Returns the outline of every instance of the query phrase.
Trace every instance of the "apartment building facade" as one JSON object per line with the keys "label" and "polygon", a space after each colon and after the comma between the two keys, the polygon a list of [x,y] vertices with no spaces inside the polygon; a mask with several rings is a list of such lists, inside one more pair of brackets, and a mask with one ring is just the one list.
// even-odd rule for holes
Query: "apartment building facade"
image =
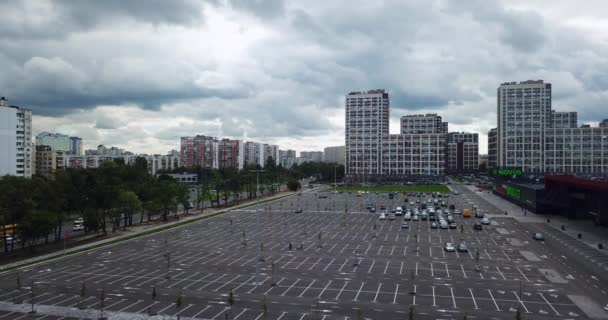
{"label": "apartment building facade", "polygon": [[498,130],[497,128],[492,128],[488,133],[488,154],[487,167],[488,169],[492,169],[497,168],[498,150],[498,136],[497,138],[498,132],[497,134]]}
{"label": "apartment building facade", "polygon": [[344,164],[345,162],[345,146],[335,146],[331,147],[328,147],[324,148],[323,155],[323,161],[327,163],[333,163]]}
{"label": "apartment building facade", "polygon": [[5,97],[0,97],[0,176],[9,175],[31,178],[34,170],[35,152],[32,145],[32,114],[31,110],[15,106],[9,106],[8,101]]}
{"label": "apartment building facade", "polygon": [[545,171],[544,164],[544,131],[551,126],[552,89],[550,83],[546,83],[542,80],[529,80],[517,83],[513,82],[501,84],[497,90],[498,138],[498,167],[509,168],[520,168],[530,173],[541,173]]}
{"label": "apartment building facade", "polygon": [[418,114],[402,116],[400,119],[400,134],[422,134],[439,133],[448,134],[448,123],[442,121],[442,117],[436,114],[428,113],[430,114]]}
{"label": "apartment building facade", "polygon": [[382,174],[382,151],[383,139],[389,135],[389,119],[390,105],[389,94],[381,89],[363,92],[352,92],[346,95],[345,102],[345,165],[346,175],[355,176],[372,176]]}
{"label": "apartment building facade", "polygon": [[54,150],[51,146],[41,145],[36,145],[35,150],[35,174],[45,177],[48,179],[53,179],[54,175],[57,170],[61,170],[65,168],[66,161],[66,157],[68,152],[60,150]]}
{"label": "apartment building facade", "polygon": [[453,132],[448,134],[447,139],[447,173],[468,173],[477,172],[479,169],[479,139],[477,133]]}

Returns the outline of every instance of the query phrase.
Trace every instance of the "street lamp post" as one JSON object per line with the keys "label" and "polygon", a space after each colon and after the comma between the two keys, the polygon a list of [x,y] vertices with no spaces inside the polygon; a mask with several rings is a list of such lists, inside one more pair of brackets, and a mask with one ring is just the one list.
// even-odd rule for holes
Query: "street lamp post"
{"label": "street lamp post", "polygon": [[257,253],[256,272],[256,276],[255,280],[257,286],[261,284],[260,278],[259,280],[260,274],[261,245],[260,234],[260,228],[259,205],[259,172],[265,172],[265,170],[249,170],[256,173],[256,239],[258,244],[257,247]]}

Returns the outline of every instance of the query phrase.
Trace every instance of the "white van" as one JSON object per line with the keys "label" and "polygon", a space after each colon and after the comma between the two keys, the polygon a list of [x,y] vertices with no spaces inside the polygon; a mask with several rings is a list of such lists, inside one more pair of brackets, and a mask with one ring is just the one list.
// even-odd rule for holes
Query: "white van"
{"label": "white van", "polygon": [[402,207],[397,207],[395,211],[395,215],[398,216],[399,216],[403,215],[403,211]]}

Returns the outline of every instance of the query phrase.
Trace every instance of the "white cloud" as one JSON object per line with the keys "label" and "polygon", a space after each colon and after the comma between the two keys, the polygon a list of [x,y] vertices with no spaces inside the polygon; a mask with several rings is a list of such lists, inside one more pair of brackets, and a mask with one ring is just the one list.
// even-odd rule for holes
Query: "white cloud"
{"label": "white cloud", "polygon": [[343,97],[348,91],[385,88],[392,94],[391,132],[398,132],[398,118],[405,113],[440,113],[453,130],[480,131],[481,141],[496,122],[495,90],[501,82],[540,79],[553,83],[555,109],[578,111],[580,121],[593,122],[605,116],[605,102],[608,98],[608,26],[604,21],[608,11],[602,0],[592,0],[582,5],[570,1],[474,0],[460,2],[416,0],[352,1],[347,5],[340,1],[315,0],[305,1],[149,1],[125,3],[117,0],[43,3],[33,0],[1,3],[0,10],[10,13],[0,23],[0,94],[35,111],[35,131],[56,131],[83,136],[87,148],[102,143],[141,152],[158,153],[177,147],[181,135],[206,134],[272,142],[300,150],[344,143]]}

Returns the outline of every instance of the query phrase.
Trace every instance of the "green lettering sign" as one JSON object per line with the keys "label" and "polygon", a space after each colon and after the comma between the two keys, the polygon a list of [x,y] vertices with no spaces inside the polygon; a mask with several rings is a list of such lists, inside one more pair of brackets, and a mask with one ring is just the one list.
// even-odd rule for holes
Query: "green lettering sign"
{"label": "green lettering sign", "polygon": [[515,199],[520,200],[521,196],[521,190],[518,188],[517,188],[510,186],[506,186],[506,191],[507,195]]}

